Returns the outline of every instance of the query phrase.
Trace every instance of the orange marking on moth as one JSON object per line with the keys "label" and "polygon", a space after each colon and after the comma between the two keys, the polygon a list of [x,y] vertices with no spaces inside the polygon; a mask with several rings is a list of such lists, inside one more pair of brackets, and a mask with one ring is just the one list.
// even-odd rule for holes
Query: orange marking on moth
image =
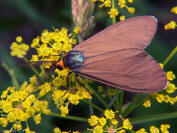
{"label": "orange marking on moth", "polygon": [[60,66],[64,69],[65,68],[63,60],[62,59],[56,63],[56,66]]}

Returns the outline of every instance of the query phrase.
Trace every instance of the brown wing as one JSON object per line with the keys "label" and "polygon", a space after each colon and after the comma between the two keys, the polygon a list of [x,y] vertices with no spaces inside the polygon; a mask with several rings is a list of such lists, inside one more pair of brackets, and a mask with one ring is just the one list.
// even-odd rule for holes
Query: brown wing
{"label": "brown wing", "polygon": [[132,48],[144,49],[151,41],[156,31],[157,27],[157,21],[155,17],[151,16],[140,16],[138,17],[134,17],[117,23],[107,28],[88,39],[75,47],[73,50],[77,50],[81,51],[87,56],[93,56],[117,50],[122,50]]}
{"label": "brown wing", "polygon": [[121,51],[117,52],[118,51],[111,52],[103,55],[99,55],[95,57],[91,57],[85,60],[84,67],[81,68],[78,74],[84,77],[92,79],[109,85],[118,88],[129,91],[136,92],[143,92],[147,93],[152,92],[159,91],[165,88],[167,84],[167,79],[165,74],[162,70],[159,65],[152,57],[148,55],[145,51],[134,48],[129,49]]}

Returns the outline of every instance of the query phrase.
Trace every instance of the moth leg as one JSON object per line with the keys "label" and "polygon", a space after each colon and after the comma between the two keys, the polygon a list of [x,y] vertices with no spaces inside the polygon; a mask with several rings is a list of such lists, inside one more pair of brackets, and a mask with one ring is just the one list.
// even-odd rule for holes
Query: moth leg
{"label": "moth leg", "polygon": [[91,92],[87,89],[89,88],[86,88],[86,86],[82,83],[80,82],[78,78],[80,76],[76,74],[76,80],[79,85],[83,87],[88,91],[88,94],[89,92],[91,96]]}
{"label": "moth leg", "polygon": [[69,83],[69,76],[70,76],[72,72],[69,72],[67,76],[67,80],[66,78],[67,82],[67,89],[63,96],[61,97],[64,97],[67,93],[69,90],[69,86],[70,88]]}

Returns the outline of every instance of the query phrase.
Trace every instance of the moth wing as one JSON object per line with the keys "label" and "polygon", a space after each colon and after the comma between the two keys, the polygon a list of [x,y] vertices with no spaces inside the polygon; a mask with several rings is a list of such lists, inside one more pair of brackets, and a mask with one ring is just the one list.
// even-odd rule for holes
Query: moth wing
{"label": "moth wing", "polygon": [[133,48],[144,49],[151,41],[156,31],[157,27],[157,20],[155,17],[151,16],[137,16],[139,17],[135,17],[127,19],[110,26],[102,31],[91,37],[85,41],[73,48],[73,50],[77,50],[81,51],[87,56],[93,56],[116,50],[121,50]]}
{"label": "moth wing", "polygon": [[84,77],[89,78],[93,80],[107,84],[114,87],[129,91],[136,92],[146,92],[144,93],[154,92],[162,90],[166,87],[167,83],[167,79],[165,74],[158,63],[150,56],[144,51],[143,50],[135,49],[129,49],[127,50],[121,51],[117,52],[117,51],[109,53],[104,55],[100,55],[93,57],[87,58],[85,61],[84,66],[80,68],[78,74]]}

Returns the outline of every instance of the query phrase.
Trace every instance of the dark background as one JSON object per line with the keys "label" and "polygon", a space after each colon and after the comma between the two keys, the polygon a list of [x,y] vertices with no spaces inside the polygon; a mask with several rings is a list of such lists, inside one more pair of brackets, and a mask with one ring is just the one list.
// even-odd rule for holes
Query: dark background
{"label": "dark background", "polygon": [[[10,47],[12,42],[15,41],[16,36],[21,35],[23,38],[25,43],[30,44],[33,38],[39,35],[45,29],[52,29],[53,25],[56,28],[60,28],[64,26],[70,30],[71,30],[73,26],[72,22],[71,5],[71,0],[0,0],[0,61],[8,64],[10,68],[15,69],[16,75],[20,83],[21,83],[33,74],[28,68],[13,67],[18,64],[24,61],[10,56]],[[136,9],[136,13],[133,15],[123,11],[121,12],[129,17],[141,15],[152,15],[156,16],[159,20],[158,31],[150,46],[146,49],[148,53],[152,55],[158,62],[163,62],[167,56],[177,44],[177,34],[176,30],[164,31],[164,25],[168,23],[172,20],[177,20],[177,15],[170,13],[170,9],[177,4],[176,0],[133,0],[135,1],[133,5]],[[40,125],[34,127],[34,123],[31,119],[31,127],[39,133],[42,132],[52,132],[54,127],[59,126],[63,130],[67,131],[72,130],[76,130],[85,129],[85,124],[73,121],[69,121],[56,118],[48,116],[44,116]],[[172,106],[169,104],[157,104],[155,101],[150,109],[146,109],[142,107],[135,111],[135,113],[131,116],[138,116],[150,114],[155,114],[171,112],[177,112],[177,106],[176,104]],[[108,16],[105,10],[96,7],[95,10],[96,22],[96,26],[92,34],[94,34],[99,31],[111,24],[111,21]],[[137,125],[136,128],[145,127],[147,130],[150,125],[155,125],[159,127],[160,124],[167,123],[171,125],[170,133],[176,133],[177,131],[176,124],[177,126],[177,119],[168,119],[168,120],[145,123],[144,125]],[[12,84],[11,78],[6,70],[0,65],[0,92],[5,89]],[[170,70],[177,74],[177,53],[167,65],[165,69]],[[74,107],[70,110],[72,115],[78,115],[78,111],[83,116],[88,113],[84,109],[85,106],[82,104],[79,106]],[[125,97],[128,99],[130,97]],[[27,56],[30,58],[30,55]]]}

